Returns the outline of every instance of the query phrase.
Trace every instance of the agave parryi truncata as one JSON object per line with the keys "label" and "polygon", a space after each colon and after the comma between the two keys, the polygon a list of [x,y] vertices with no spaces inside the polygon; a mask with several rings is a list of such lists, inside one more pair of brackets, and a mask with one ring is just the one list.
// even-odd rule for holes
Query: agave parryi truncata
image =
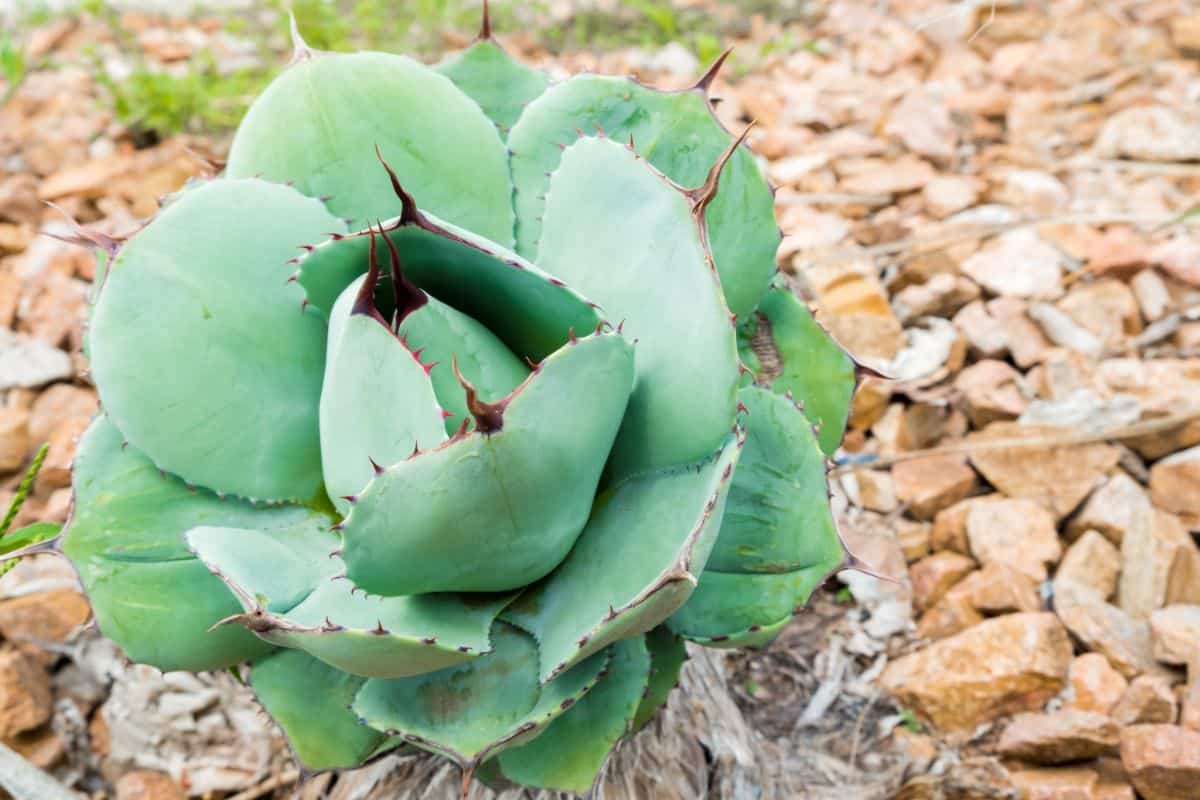
{"label": "agave parryi truncata", "polygon": [[318,53],[298,42],[295,60],[253,104],[237,132],[224,176],[187,185],[135,236],[104,244],[86,345],[104,410],[80,442],[74,468],[75,510],[62,536],[31,549],[65,554],[78,569],[102,631],[134,660],[168,670],[211,670],[249,662],[251,685],[309,770],[351,767],[405,743],[436,753],[491,781],[584,792],[617,742],[652,719],[666,700],[686,656],[684,640],[715,647],[765,646],[828,574],[850,563],[829,512],[825,466],[844,429],[856,369],[776,273],[773,194],[750,151],[714,119],[708,91],[719,62],[691,88],[661,92],[625,78],[585,74],[557,83],[509,58],[485,28],[479,42],[433,68],[386,53]]}

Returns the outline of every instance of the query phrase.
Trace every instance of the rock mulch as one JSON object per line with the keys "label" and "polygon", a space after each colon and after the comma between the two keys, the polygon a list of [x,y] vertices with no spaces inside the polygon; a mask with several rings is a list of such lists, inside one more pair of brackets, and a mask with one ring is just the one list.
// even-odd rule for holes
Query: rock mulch
{"label": "rock mulch", "polygon": [[[841,761],[815,764],[813,773],[867,783],[888,747],[909,766],[893,789],[863,788],[863,797],[1166,800],[1200,797],[1200,237],[1187,213],[1200,195],[1200,17],[1178,0],[996,5],[902,0],[836,0],[783,23],[759,14],[737,22],[735,68],[718,79],[719,115],[732,129],[759,120],[751,139],[778,188],[782,268],[828,328],[857,357],[896,379],[863,379],[833,485],[841,528],[864,561],[899,584],[846,574],[853,605],[818,597],[820,624],[799,619],[769,650],[731,661],[740,707],[777,744],[825,736],[842,744]],[[86,253],[38,232],[72,236],[72,227],[47,200],[92,229],[115,235],[132,231],[166,193],[209,168],[193,154],[221,155],[223,138],[173,137],[152,146],[112,119],[80,54],[90,42],[119,62],[120,48],[94,25],[66,19],[31,31],[26,52],[64,66],[35,70],[0,113],[0,505],[5,504],[34,450],[48,440],[53,454],[18,522],[66,519],[73,442],[98,405],[80,350],[91,262]],[[117,757],[147,746],[118,712],[130,689],[97,685],[70,634],[87,616],[70,573],[24,563],[0,586],[0,739],[36,764],[124,800],[165,800],[279,784],[278,798],[292,792],[267,753],[240,746],[224,765],[190,775],[169,759],[148,765]],[[149,61],[173,70],[230,41],[218,20],[171,20],[130,14],[122,20]],[[687,85],[695,59],[625,52],[563,55],[556,63],[621,74],[634,66],[660,85]],[[156,719],[163,727],[226,724],[253,739],[259,727],[219,715],[228,686],[154,684],[157,697],[216,703]],[[552,60],[519,34],[509,44],[553,68]]]}

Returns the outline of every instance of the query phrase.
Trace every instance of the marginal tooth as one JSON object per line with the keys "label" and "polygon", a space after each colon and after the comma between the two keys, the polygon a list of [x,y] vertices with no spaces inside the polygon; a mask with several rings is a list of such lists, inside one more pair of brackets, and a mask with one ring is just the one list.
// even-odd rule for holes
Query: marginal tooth
{"label": "marginal tooth", "polygon": [[377,255],[376,234],[374,227],[368,225],[369,235],[369,246],[368,271],[356,297],[351,311],[351,315],[365,315],[374,319],[386,328],[392,329],[378,309],[375,299],[375,294],[378,284],[380,267]]}
{"label": "marginal tooth", "polygon": [[715,79],[728,58],[735,49],[731,46],[720,55],[692,87],[693,90],[699,90],[708,94]]}
{"label": "marginal tooth", "polygon": [[389,251],[390,274],[394,300],[396,310],[393,322],[393,332],[398,331],[400,325],[406,316],[429,302],[429,298],[427,294],[408,280],[402,269],[398,249],[387,234],[381,223],[377,219],[377,227]]}
{"label": "marginal tooth", "polygon": [[384,158],[377,143],[375,149],[377,157],[388,174],[394,192],[402,203],[402,208],[399,225],[411,224],[422,224],[427,222],[418,209],[414,198],[402,186],[397,175]]}
{"label": "marginal tooth", "polygon": [[457,365],[456,355],[452,359],[452,368],[455,376],[465,391],[468,409],[475,421],[476,431],[481,433],[488,434],[500,431],[503,426],[503,413],[507,402],[488,403],[479,398],[476,388],[461,373]]}
{"label": "marginal tooth", "polygon": [[694,189],[684,190],[692,202],[693,213],[698,217],[702,216],[718,192],[720,176],[725,166],[758,122],[756,120],[750,122],[739,137],[732,142],[713,165],[703,183]]}
{"label": "marginal tooth", "polygon": [[488,0],[483,0],[482,9],[482,14],[481,27],[478,36],[478,40],[488,40],[492,38],[492,32],[491,25],[489,4]]}

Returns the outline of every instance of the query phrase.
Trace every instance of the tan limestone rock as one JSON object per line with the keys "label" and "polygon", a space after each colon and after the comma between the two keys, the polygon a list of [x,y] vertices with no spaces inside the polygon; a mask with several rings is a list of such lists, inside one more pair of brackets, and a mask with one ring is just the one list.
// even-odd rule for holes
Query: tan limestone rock
{"label": "tan limestone rock", "polygon": [[1109,158],[1120,157],[1150,161],[1190,161],[1200,159],[1200,121],[1166,105],[1130,107],[1118,112],[1107,119],[1097,136],[1095,147],[1098,155]]}
{"label": "tan limestone rock", "polygon": [[1130,286],[1135,296],[1142,316],[1149,322],[1157,321],[1166,315],[1171,306],[1171,299],[1169,291],[1165,283],[1158,273],[1152,269],[1144,269],[1131,280]]}
{"label": "tan limestone rock", "polygon": [[56,589],[48,591],[32,593],[0,602],[0,634],[34,657],[48,665],[57,659],[58,655],[38,646],[36,642],[63,643],[70,633],[90,619],[91,611],[88,602],[80,593],[70,589]]}
{"label": "tan limestone rock", "polygon": [[965,733],[983,723],[1014,712],[1039,708],[1064,686],[1072,653],[1068,635],[1054,614],[1047,613],[1005,615],[985,621],[958,634],[891,662],[881,676],[881,685],[906,707],[913,709],[943,731]]}
{"label": "tan limestone rock", "polygon": [[1178,518],[1171,514],[1154,509],[1129,528],[1122,542],[1122,569],[1118,586],[1118,604],[1133,617],[1148,619],[1153,611],[1170,603],[1200,602],[1200,550]]}
{"label": "tan limestone rock", "polygon": [[918,639],[936,640],[948,638],[984,621],[984,617],[970,602],[968,598],[961,594],[951,595],[947,594],[921,616],[915,634]]}
{"label": "tan limestone rock", "polygon": [[1151,631],[1154,643],[1154,654],[1156,659],[1164,663],[1185,665],[1195,658],[1200,657],[1200,605],[1190,605],[1176,604],[1154,611],[1150,617]]}
{"label": "tan limestone rock", "polygon": [[1007,564],[1023,572],[1035,581],[1044,581],[1047,577],[1046,564],[1057,562],[1061,554],[1054,518],[1043,507],[1029,500],[1007,499],[998,502],[979,505],[971,509],[967,517],[967,537],[972,555],[982,564],[994,563]]}
{"label": "tan limestone rock", "polygon": [[1171,40],[1174,45],[1181,50],[1191,52],[1200,51],[1200,13],[1174,15],[1168,21]]}
{"label": "tan limestone rock", "polygon": [[963,499],[977,484],[977,477],[963,457],[950,455],[935,455],[903,461],[893,466],[892,473],[897,497],[903,503],[907,504],[911,515],[920,520],[933,519],[937,512]]}
{"label": "tan limestone rock", "polygon": [[1121,566],[1121,556],[1119,551],[1106,537],[1094,530],[1089,530],[1069,546],[1055,573],[1055,581],[1063,580],[1090,587],[1106,600],[1110,599],[1116,592]]}
{"label": "tan limestone rock", "polygon": [[970,207],[975,204],[983,187],[983,182],[977,178],[957,175],[940,175],[927,182],[922,192],[922,198],[929,213],[936,218],[942,219]]}
{"label": "tan limestone rock", "polygon": [[69,487],[71,483],[71,468],[79,438],[90,424],[90,420],[82,417],[71,417],[61,422],[54,430],[49,439],[49,452],[37,476],[35,485],[39,493]]}
{"label": "tan limestone rock", "polygon": [[861,469],[854,472],[856,496],[851,494],[852,498],[863,508],[882,513],[888,513],[895,510],[898,504],[891,474],[885,471],[877,470]]}
{"label": "tan limestone rock", "polygon": [[1200,447],[1193,447],[1161,459],[1151,468],[1150,479],[1150,492],[1155,505],[1165,510],[1190,517],[1194,519],[1200,517]]}
{"label": "tan limestone rock", "polygon": [[16,471],[24,464],[31,445],[28,426],[30,414],[27,410],[12,406],[0,407],[0,474]]}
{"label": "tan limestone rock", "polygon": [[928,556],[913,564],[908,570],[913,590],[913,605],[919,611],[932,607],[948,590],[976,567],[975,561],[968,557],[948,551],[941,551]]}
{"label": "tan limestone rock", "polygon": [[32,406],[29,424],[29,430],[32,440],[39,444],[48,440],[55,429],[65,419],[76,417],[91,419],[98,409],[98,400],[95,390],[66,383],[58,383],[52,385],[39,394]]}
{"label": "tan limestone rock", "polygon": [[1054,581],[1055,609],[1064,626],[1089,649],[1104,655],[1115,669],[1130,680],[1143,672],[1155,673],[1161,671],[1153,657],[1152,641],[1148,622],[1131,616],[1119,607],[1106,602],[1093,590],[1064,581]]}
{"label": "tan limestone rock", "polygon": [[1104,535],[1114,544],[1120,546],[1126,530],[1150,504],[1149,498],[1144,488],[1123,471],[1117,471],[1090,495],[1077,514],[1067,523],[1066,534],[1072,539],[1089,530],[1096,530]]}
{"label": "tan limestone rock", "polygon": [[953,321],[972,349],[984,358],[992,359],[1002,357],[1008,350],[1009,335],[1002,323],[988,311],[987,305],[982,301],[977,300],[964,306],[955,314]]}
{"label": "tan limestone rock", "polygon": [[931,536],[931,546],[933,550],[948,550],[966,555],[970,555],[970,547],[967,535],[967,520],[972,508],[988,504],[1002,502],[1006,499],[1002,495],[993,494],[964,499],[935,514]]}
{"label": "tan limestone rock", "polygon": [[985,563],[981,569],[969,574],[950,589],[947,595],[962,596],[975,609],[985,614],[992,615],[1020,612],[1036,612],[1044,609],[1036,584],[1030,576],[1016,567],[997,562]]}
{"label": "tan limestone rock", "polygon": [[1019,789],[1021,800],[1097,800],[1095,792],[1099,777],[1095,770],[1084,767],[1069,767],[1065,768],[1039,768],[1019,770],[1011,773],[1013,784]]}
{"label": "tan limestone rock", "polygon": [[1018,297],[999,297],[987,303],[987,311],[1007,333],[1007,346],[1017,366],[1026,369],[1041,361],[1051,348],[1051,344],[1042,332],[1041,328],[1028,316],[1028,303]]}
{"label": "tan limestone rock", "polygon": [[860,383],[854,393],[848,424],[850,428],[858,430],[869,430],[886,412],[892,393],[893,387],[891,382],[869,376]]}
{"label": "tan limestone rock", "polygon": [[1193,730],[1200,731],[1200,653],[1190,659],[1187,670],[1188,681],[1182,688],[1180,695],[1180,725]]}
{"label": "tan limestone rock", "polygon": [[895,293],[892,298],[893,309],[900,321],[906,323],[924,316],[950,316],[966,305],[979,299],[980,290],[973,282],[962,276],[942,273],[934,276],[927,282],[920,284],[912,284]]}
{"label": "tan limestone rock", "polygon": [[40,769],[47,770],[59,764],[65,758],[66,750],[63,741],[53,729],[51,722],[36,729],[19,734],[13,737],[6,743],[25,759]]}
{"label": "tan limestone rock", "polygon": [[0,653],[0,739],[6,739],[20,733],[35,729],[50,719],[52,699],[49,676],[40,663],[15,649],[2,649]]}
{"label": "tan limestone rock", "polygon": [[1018,714],[1009,722],[996,745],[996,750],[999,754],[1038,764],[1060,764],[1092,759],[1107,755],[1114,755],[1118,752],[1119,728],[1108,716],[1100,713],[1072,709],[1048,713],[1035,712]]}
{"label": "tan limestone rock", "polygon": [[1134,293],[1124,282],[1110,278],[1086,284],[1075,284],[1067,296],[1058,302],[1058,307],[1073,318],[1075,322],[1087,330],[1108,347],[1117,347],[1128,337],[1140,333],[1142,329],[1140,310]]}
{"label": "tan limestone rock", "polygon": [[[1104,444],[1077,445],[1026,446],[997,449],[976,449],[971,452],[971,463],[986,480],[1009,497],[1029,499],[1039,503],[1059,519],[1070,514],[1116,464],[1121,454],[1117,448]],[[1001,439],[1021,439],[1035,437],[1041,441],[1061,435],[1061,429],[1045,426],[1021,425],[1009,422],[998,422],[990,425],[983,431],[968,437],[970,441],[986,442]]]}
{"label": "tan limestone rock", "polygon": [[892,109],[884,129],[884,134],[899,140],[910,152],[941,162],[949,161],[954,155],[958,142],[958,130],[953,121],[945,101],[935,92],[923,87],[918,87],[906,93]]}
{"label": "tan limestone rock", "polygon": [[1079,710],[1108,714],[1121,698],[1128,686],[1128,682],[1121,673],[1114,669],[1102,654],[1091,652],[1077,656],[1071,663],[1068,675],[1070,696],[1064,707]]}
{"label": "tan limestone rock", "polygon": [[1126,728],[1121,733],[1120,751],[1122,762],[1134,787],[1145,800],[1195,800],[1200,782],[1200,732],[1173,725],[1139,725]]}
{"label": "tan limestone rock", "polygon": [[1001,235],[962,263],[961,269],[963,273],[990,292],[996,295],[1022,298],[1051,299],[1059,297],[1062,293],[1060,282],[1065,258],[1053,245],[1042,239],[1032,229],[1018,229]]}
{"label": "tan limestone rock", "polygon": [[929,554],[931,550],[930,546],[932,525],[927,522],[921,522],[904,519],[898,519],[896,523],[896,537],[907,562],[911,564]]}
{"label": "tan limestone rock", "polygon": [[1173,724],[1178,717],[1178,703],[1169,678],[1161,675],[1143,675],[1133,680],[1111,712],[1112,719],[1122,725],[1162,723]]}
{"label": "tan limestone rock", "polygon": [[866,265],[833,265],[826,268],[818,267],[808,270],[806,274],[817,303],[819,319],[842,345],[860,358],[885,360],[893,358],[904,344],[903,330],[890,305],[888,296],[873,269]]}
{"label": "tan limestone rock", "polygon": [[902,194],[920,189],[935,176],[934,170],[928,162],[913,157],[903,157],[892,161],[876,160],[872,163],[863,165],[862,169],[842,180],[841,184],[843,191],[853,194],[878,195],[887,194]]}
{"label": "tan limestone rock", "polygon": [[1023,413],[1027,406],[1027,402],[1020,388],[1021,374],[1004,362],[995,360],[982,360],[962,370],[955,379],[954,387],[961,395],[966,414],[975,428],[982,428],[994,421],[1015,419]]}
{"label": "tan limestone rock", "polygon": [[163,773],[147,770],[135,770],[122,776],[116,783],[116,800],[185,800],[186,795],[180,786],[169,776]]}

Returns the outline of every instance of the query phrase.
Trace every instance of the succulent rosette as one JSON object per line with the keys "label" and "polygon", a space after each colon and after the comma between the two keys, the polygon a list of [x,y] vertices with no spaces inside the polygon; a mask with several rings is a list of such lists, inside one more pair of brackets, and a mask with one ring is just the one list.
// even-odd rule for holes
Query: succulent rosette
{"label": "succulent rosette", "polygon": [[615,743],[653,718],[677,680],[687,641],[715,647],[761,646],[772,640],[828,573],[848,564],[827,501],[826,460],[841,438],[854,381],[854,364],[822,331],[776,271],[777,231],[771,190],[755,157],[712,116],[708,73],[694,88],[663,92],[624,78],[585,74],[557,83],[509,58],[484,29],[480,41],[434,68],[387,53],[322,54],[305,48],[253,104],[235,135],[224,176],[190,183],[136,234],[107,246],[96,281],[86,346],[103,410],[81,441],[74,466],[75,510],[57,546],[77,568],[101,630],[133,659],[166,670],[210,670],[248,663],[251,685],[308,769],[350,768],[403,743],[439,754],[488,781],[586,791]]}

